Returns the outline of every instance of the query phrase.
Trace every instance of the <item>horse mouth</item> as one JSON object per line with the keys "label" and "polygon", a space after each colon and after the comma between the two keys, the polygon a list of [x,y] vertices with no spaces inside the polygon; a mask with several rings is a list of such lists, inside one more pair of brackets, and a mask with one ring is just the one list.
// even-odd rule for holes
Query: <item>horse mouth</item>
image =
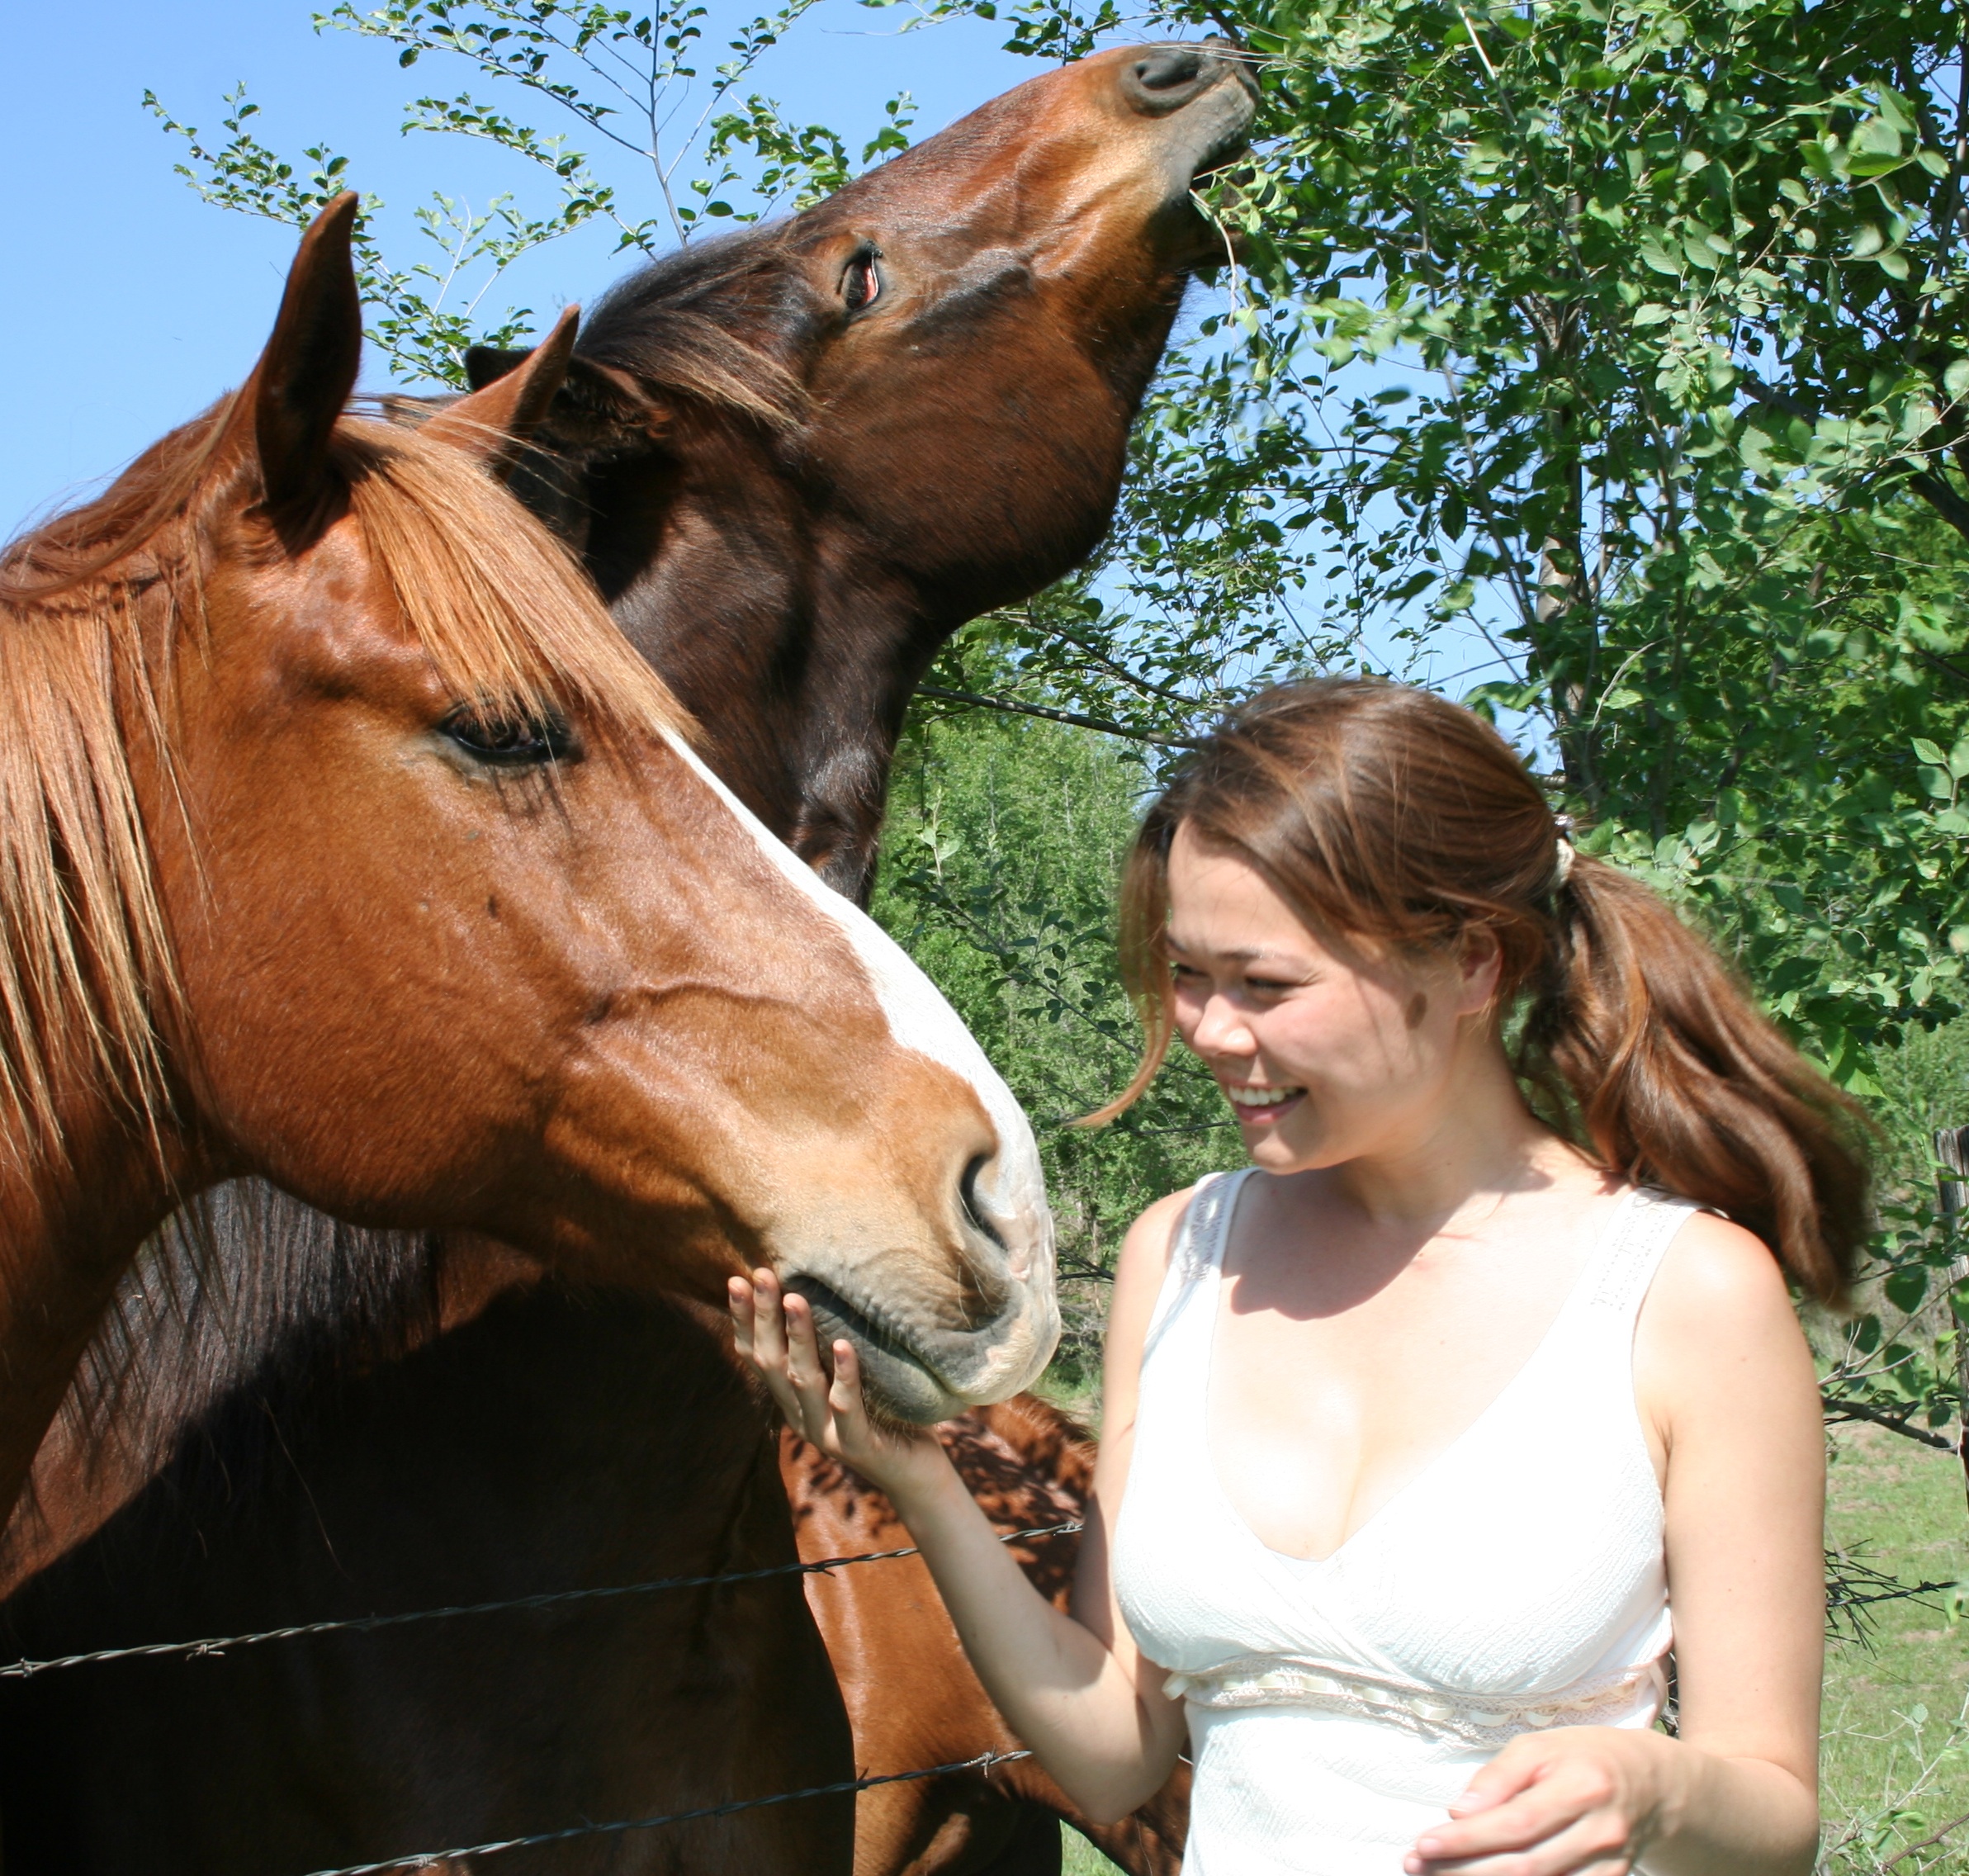
{"label": "horse mouth", "polygon": [[919,1425],[932,1424],[961,1411],[965,1403],[909,1342],[888,1325],[876,1321],[823,1281],[803,1273],[787,1277],[785,1290],[804,1296],[812,1312],[818,1343],[825,1358],[836,1339],[847,1341],[855,1348],[862,1371],[864,1397],[875,1419]]}

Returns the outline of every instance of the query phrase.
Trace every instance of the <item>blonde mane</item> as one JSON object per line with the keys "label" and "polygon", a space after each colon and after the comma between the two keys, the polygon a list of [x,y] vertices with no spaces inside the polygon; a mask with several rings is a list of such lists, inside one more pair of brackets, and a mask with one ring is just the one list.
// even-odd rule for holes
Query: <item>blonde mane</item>
{"label": "blonde mane", "polygon": [[[170,940],[128,751],[133,735],[152,743],[168,775],[173,755],[170,699],[179,643],[203,635],[205,581],[227,544],[272,559],[282,552],[271,526],[252,509],[260,494],[256,466],[229,450],[230,398],[144,453],[104,496],[25,536],[0,556],[0,1150],[23,1171],[62,1156],[64,1110],[88,1092],[108,1096],[158,1138],[168,1090],[163,1040],[182,1013]],[[553,537],[463,452],[377,423],[343,419],[332,442],[329,461],[372,561],[388,581],[406,629],[460,701],[495,713],[552,709],[576,715],[607,742],[689,732],[687,718],[655,672],[627,646],[580,569]]]}

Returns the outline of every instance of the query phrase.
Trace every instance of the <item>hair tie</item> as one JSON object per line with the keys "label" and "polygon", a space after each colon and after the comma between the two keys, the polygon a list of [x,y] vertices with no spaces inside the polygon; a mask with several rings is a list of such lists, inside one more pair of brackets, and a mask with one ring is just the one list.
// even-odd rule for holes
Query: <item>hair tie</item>
{"label": "hair tie", "polygon": [[1554,816],[1554,828],[1556,847],[1555,862],[1550,890],[1555,893],[1564,887],[1569,878],[1577,853],[1572,837],[1574,826],[1574,817],[1568,813]]}

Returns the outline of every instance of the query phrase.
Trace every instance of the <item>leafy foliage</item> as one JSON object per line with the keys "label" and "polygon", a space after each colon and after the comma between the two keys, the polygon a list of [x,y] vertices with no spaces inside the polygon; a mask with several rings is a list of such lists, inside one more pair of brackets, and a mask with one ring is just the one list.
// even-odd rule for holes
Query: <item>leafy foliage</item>
{"label": "leafy foliage", "polygon": [[[464,386],[463,353],[474,343],[511,347],[532,335],[531,307],[485,310],[486,296],[520,255],[595,220],[614,226],[618,249],[653,256],[722,220],[752,220],[782,206],[802,206],[841,187],[855,171],[845,141],[826,126],[790,124],[770,97],[740,88],[817,0],[789,0],[773,12],[716,19],[706,3],[647,15],[575,0],[395,0],[372,12],[343,1],[314,20],[317,31],[341,30],[392,46],[405,69],[429,57],[451,59],[574,130],[624,173],[619,183],[562,130],[548,133],[469,92],[419,97],[406,106],[403,130],[464,135],[492,143],[517,159],[519,173],[550,187],[550,206],[532,213],[504,192],[480,211],[440,192],[413,212],[419,234],[434,245],[405,268],[391,263],[375,225],[385,203],[367,196],[356,237],[359,284],[375,315],[367,334],[400,379]],[[347,187],[348,161],[322,142],[306,148],[298,164],[261,143],[248,121],[259,112],[242,84],[226,95],[223,143],[173,118],[152,92],[144,101],[184,148],[178,171],[213,205],[301,226]],[[914,110],[906,92],[887,100],[880,127],[860,153],[864,166],[906,145]],[[650,183],[661,212],[641,216],[629,204]],[[717,36],[729,56],[707,65]]]}

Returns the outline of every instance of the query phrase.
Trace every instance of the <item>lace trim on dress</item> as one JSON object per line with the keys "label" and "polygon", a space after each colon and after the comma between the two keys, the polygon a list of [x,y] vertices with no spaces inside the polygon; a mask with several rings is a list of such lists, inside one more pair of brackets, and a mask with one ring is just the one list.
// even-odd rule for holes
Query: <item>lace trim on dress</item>
{"label": "lace trim on dress", "polygon": [[1164,1684],[1164,1694],[1209,1710],[1290,1705],[1389,1722],[1425,1738],[1454,1741],[1494,1750],[1521,1734],[1548,1727],[1609,1722],[1633,1713],[1636,1695],[1645,1688],[1656,1713],[1666,1698],[1666,1677],[1659,1659],[1621,1673],[1536,1695],[1473,1694],[1371,1677],[1323,1664],[1265,1655],[1242,1657],[1206,1671],[1171,1674]]}

